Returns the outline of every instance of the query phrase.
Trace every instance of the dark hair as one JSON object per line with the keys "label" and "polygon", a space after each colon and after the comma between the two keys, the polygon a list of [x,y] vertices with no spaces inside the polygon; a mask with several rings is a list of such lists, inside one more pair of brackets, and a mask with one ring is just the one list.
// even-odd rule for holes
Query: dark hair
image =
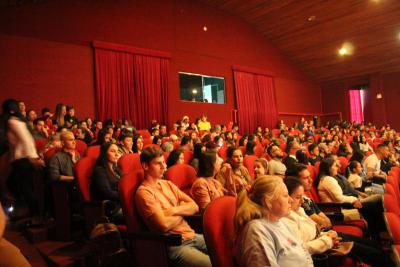
{"label": "dark hair", "polygon": [[248,141],[246,145],[246,149],[245,154],[248,155],[254,155],[254,149],[256,145],[256,142],[254,141]]}
{"label": "dark hair", "polygon": [[202,143],[204,144],[210,141],[212,141],[211,136],[210,134],[207,134],[203,136],[201,140]]}
{"label": "dark hair", "polygon": [[292,176],[299,177],[300,173],[301,172],[307,169],[307,166],[304,164],[299,163],[295,163],[292,168],[293,172]]}
{"label": "dark hair", "polygon": [[152,143],[154,144],[158,144],[158,141],[161,140],[162,140],[162,136],[158,135],[157,135],[153,137]]}
{"label": "dark hair", "polygon": [[142,137],[140,134],[137,134],[133,135],[133,141],[132,150],[134,153],[138,153],[138,151],[137,142],[139,138],[143,138]]}
{"label": "dark hair", "polygon": [[[388,144],[384,143],[383,143],[381,144],[380,144],[377,146],[376,151],[381,151],[383,149],[388,147]],[[390,141],[389,142],[390,144]]]}
{"label": "dark hair", "polygon": [[48,112],[50,112],[50,109],[46,107],[41,109],[41,114],[43,115]]}
{"label": "dark hair", "polygon": [[145,148],[140,155],[140,160],[141,164],[145,163],[149,164],[153,159],[163,156],[163,153],[161,149],[155,146],[151,146]]}
{"label": "dark hair", "polygon": [[181,146],[188,144],[192,139],[190,136],[186,135],[184,135],[181,140]]}
{"label": "dark hair", "polygon": [[194,146],[193,155],[193,159],[200,159],[201,153],[202,155],[203,144],[201,143],[196,143]]}
{"label": "dark hair", "polygon": [[131,132],[127,131],[123,131],[119,136],[118,140],[121,141],[122,141],[127,138],[133,138],[133,134]]}
{"label": "dark hair", "polygon": [[34,120],[33,123],[35,125],[37,125],[39,121],[43,121],[44,123],[44,119],[42,118],[38,118]]}
{"label": "dark hair", "polygon": [[102,145],[106,143],[105,141],[105,137],[107,133],[108,135],[108,129],[106,128],[104,128],[100,130],[98,134],[97,143],[98,145]]}
{"label": "dark hair", "polygon": [[318,145],[314,143],[313,143],[308,146],[308,150],[311,154],[313,151]]}
{"label": "dark hair", "polygon": [[245,134],[240,138],[239,142],[239,146],[244,146],[244,141],[247,139],[248,142],[248,136],[249,135]]}
{"label": "dark hair", "polygon": [[22,120],[25,121],[25,119],[21,112],[20,112],[18,104],[19,103],[17,100],[13,99],[8,99],[4,101],[2,105],[2,109],[3,115],[9,116],[13,116],[17,117]]}
{"label": "dark hair", "polygon": [[346,144],[343,143],[339,145],[337,153],[337,156],[340,157],[340,156],[345,157],[348,155],[348,152],[346,152]]}
{"label": "dark hair", "polygon": [[179,159],[179,157],[183,152],[184,151],[180,148],[176,149],[174,149],[169,155],[167,161],[167,168],[168,168],[176,164]]}
{"label": "dark hair", "polygon": [[227,153],[227,158],[230,159],[234,156],[233,155],[234,151],[239,150],[241,151],[238,147],[234,146],[230,146],[229,148],[228,146]]}
{"label": "dark hair", "polygon": [[301,186],[303,186],[301,181],[300,180],[300,179],[290,176],[288,177],[287,177],[283,180],[287,188],[289,196],[290,195],[295,191],[295,190]]}
{"label": "dark hair", "polygon": [[322,178],[326,176],[330,176],[330,168],[336,163],[334,159],[330,157],[326,157],[328,158],[324,158],[320,163],[319,168],[319,172],[317,177],[314,182],[314,185],[317,187],[321,179]]}
{"label": "dark hair", "polygon": [[361,163],[357,161],[350,161],[350,162],[347,168],[346,169],[346,177],[348,178],[351,173],[352,173],[353,169],[355,169],[359,163],[360,165]]}
{"label": "dark hair", "polygon": [[197,176],[200,177],[212,177],[214,174],[214,165],[217,159],[217,156],[215,152],[204,152],[206,153],[202,153],[199,160],[199,166]]}
{"label": "dark hair", "polygon": [[121,173],[117,165],[113,166],[113,170],[110,170],[108,163],[108,151],[111,146],[116,144],[110,143],[104,143],[100,148],[100,152],[99,156],[96,161],[96,166],[100,166],[106,169],[108,174],[107,177],[110,182],[114,182],[119,179]]}
{"label": "dark hair", "polygon": [[278,146],[274,143],[272,143],[272,144],[268,146],[267,151],[268,154],[271,158],[272,156],[272,150],[274,146],[280,147]]}
{"label": "dark hair", "polygon": [[296,151],[296,158],[300,164],[301,163],[307,165],[309,163],[309,159],[307,155],[300,149]]}

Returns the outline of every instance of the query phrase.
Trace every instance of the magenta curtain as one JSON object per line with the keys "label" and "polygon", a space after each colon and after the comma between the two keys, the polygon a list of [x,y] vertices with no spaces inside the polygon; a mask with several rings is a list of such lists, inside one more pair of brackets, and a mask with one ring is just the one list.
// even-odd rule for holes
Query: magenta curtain
{"label": "magenta curtain", "polygon": [[348,93],[349,93],[350,111],[350,118],[351,122],[355,122],[360,123],[363,121],[363,113],[361,99],[361,91],[359,90],[349,90]]}
{"label": "magenta curtain", "polygon": [[168,109],[167,102],[169,59],[165,58],[151,56],[139,55],[129,52],[118,51],[98,48],[95,49],[96,100],[97,114],[99,119],[104,120],[110,118],[114,120],[125,118],[130,118],[137,129],[148,129],[151,119],[155,119],[164,125],[167,121],[167,113]]}
{"label": "magenta curtain", "polygon": [[277,113],[275,91],[273,78],[269,76],[235,70],[234,75],[236,99],[238,114],[238,119],[239,127],[242,133],[249,133],[254,131],[258,125],[265,127],[274,127],[277,122]]}

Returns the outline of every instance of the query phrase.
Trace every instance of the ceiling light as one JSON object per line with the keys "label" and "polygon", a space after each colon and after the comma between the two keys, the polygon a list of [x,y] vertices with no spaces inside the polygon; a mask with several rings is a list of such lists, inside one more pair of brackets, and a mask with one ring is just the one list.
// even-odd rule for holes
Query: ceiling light
{"label": "ceiling light", "polygon": [[192,92],[192,94],[197,94],[198,90],[197,92],[197,89],[193,89]]}
{"label": "ceiling light", "polygon": [[338,51],[338,54],[341,56],[345,56],[352,55],[354,51],[354,47],[351,43],[347,42],[345,42]]}
{"label": "ceiling light", "polygon": [[307,20],[311,22],[311,21],[315,21],[316,19],[316,17],[317,16],[313,15],[309,17],[308,18]]}
{"label": "ceiling light", "polygon": [[203,32],[204,30],[205,32],[208,30],[207,26],[204,26],[203,28]]}

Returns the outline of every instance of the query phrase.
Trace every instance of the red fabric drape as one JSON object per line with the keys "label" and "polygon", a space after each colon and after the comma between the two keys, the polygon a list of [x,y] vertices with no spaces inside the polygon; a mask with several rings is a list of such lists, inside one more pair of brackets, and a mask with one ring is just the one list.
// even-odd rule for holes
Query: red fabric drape
{"label": "red fabric drape", "polygon": [[238,113],[238,120],[240,129],[242,133],[253,132],[259,124],[261,127],[274,127],[277,122],[277,113],[275,91],[273,78],[269,76],[239,71],[234,71],[235,88]]}
{"label": "red fabric drape", "polygon": [[131,119],[135,127],[139,129],[148,128],[151,120],[155,119],[164,125],[167,121],[167,99],[168,83],[169,59],[140,55],[136,55],[127,52],[115,51],[105,49],[95,48],[96,99],[98,119],[104,120],[109,118],[114,119],[127,118]]}
{"label": "red fabric drape", "polygon": [[351,122],[356,121],[354,122],[361,123],[363,120],[363,113],[361,99],[361,91],[359,90],[349,90],[350,113],[350,118]]}

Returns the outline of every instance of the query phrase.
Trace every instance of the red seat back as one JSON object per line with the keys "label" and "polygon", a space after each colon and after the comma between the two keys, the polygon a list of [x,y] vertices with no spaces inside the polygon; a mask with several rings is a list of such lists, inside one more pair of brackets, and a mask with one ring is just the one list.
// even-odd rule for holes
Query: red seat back
{"label": "red seat back", "polygon": [[184,156],[184,163],[186,164],[190,164],[191,161],[193,157],[193,152],[188,150],[184,150],[183,152]]}
{"label": "red seat back", "polygon": [[137,130],[136,133],[142,136],[144,140],[146,138],[150,138],[151,136],[150,132],[148,130],[144,129],[140,130]]}
{"label": "red seat back", "polygon": [[254,164],[255,160],[259,157],[252,155],[246,155],[243,160],[243,164],[248,170],[251,177],[254,178]]}
{"label": "red seat back", "polygon": [[93,158],[97,159],[99,157],[100,153],[100,145],[95,145],[93,146],[89,146],[86,150],[86,155],[84,156]]}
{"label": "red seat back", "polygon": [[135,205],[135,194],[137,189],[140,185],[144,178],[143,170],[136,170],[138,171],[131,172],[123,175],[119,183],[119,190],[123,212],[126,222],[128,232],[137,232],[144,229],[144,225],[140,219],[140,215],[139,215]]}
{"label": "red seat back", "polygon": [[203,217],[204,229],[204,235],[211,261],[213,267],[231,267],[235,265],[234,260],[234,217],[236,209],[236,198],[229,196],[225,196],[216,199],[210,203],[205,212]]}
{"label": "red seat back", "polygon": [[394,213],[398,215],[400,215],[400,208],[396,199],[395,196],[394,196],[389,193],[385,193],[383,197],[384,203],[384,207],[386,212],[390,212]]}
{"label": "red seat back", "polygon": [[400,244],[400,218],[397,214],[389,212],[385,212],[387,213],[384,213],[387,229],[389,234],[391,238],[395,244]]}
{"label": "red seat back", "polygon": [[243,156],[244,156],[246,151],[246,147],[244,146],[239,146],[239,148],[241,151]]}
{"label": "red seat back", "polygon": [[134,153],[132,154],[126,154],[121,157],[118,161],[118,165],[121,170],[123,174],[127,174],[132,172],[136,170],[141,170],[142,168],[140,161],[140,156],[138,153]]}
{"label": "red seat back", "polygon": [[75,173],[78,185],[78,187],[81,193],[82,199],[87,202],[92,200],[91,199],[90,188],[90,184],[89,180],[91,175],[92,175],[96,160],[97,159],[89,157],[86,157],[82,158],[76,163],[75,168]]}
{"label": "red seat back", "polygon": [[263,155],[264,151],[264,147],[260,145],[258,145],[255,147],[254,154],[256,157],[261,157]]}
{"label": "red seat back", "polygon": [[196,176],[196,171],[192,166],[185,164],[176,164],[169,168],[168,169],[166,173],[166,178],[174,183],[178,188],[186,193],[189,193],[192,185],[194,181],[197,177]]}
{"label": "red seat back", "polygon": [[76,142],[76,149],[79,153],[80,155],[84,155],[85,152],[87,148],[87,144],[84,141],[80,140],[75,140]]}
{"label": "red seat back", "polygon": [[46,163],[47,164],[48,164],[53,156],[60,151],[61,151],[61,148],[57,147],[54,147],[49,149],[44,153],[43,157],[44,155],[44,159]]}
{"label": "red seat back", "polygon": [[313,182],[316,178],[315,170],[314,166],[310,165],[305,165],[307,166],[307,170],[308,170],[312,179]]}
{"label": "red seat back", "polygon": [[317,177],[319,173],[319,167],[321,162],[319,161],[317,161],[314,166],[315,172],[315,176]]}
{"label": "red seat back", "polygon": [[38,153],[43,152],[45,148],[45,146],[48,140],[45,138],[36,138],[34,139],[36,148]]}
{"label": "red seat back", "polygon": [[223,146],[225,147],[221,147],[218,151],[218,155],[224,160],[226,160],[227,156],[227,147]]}

